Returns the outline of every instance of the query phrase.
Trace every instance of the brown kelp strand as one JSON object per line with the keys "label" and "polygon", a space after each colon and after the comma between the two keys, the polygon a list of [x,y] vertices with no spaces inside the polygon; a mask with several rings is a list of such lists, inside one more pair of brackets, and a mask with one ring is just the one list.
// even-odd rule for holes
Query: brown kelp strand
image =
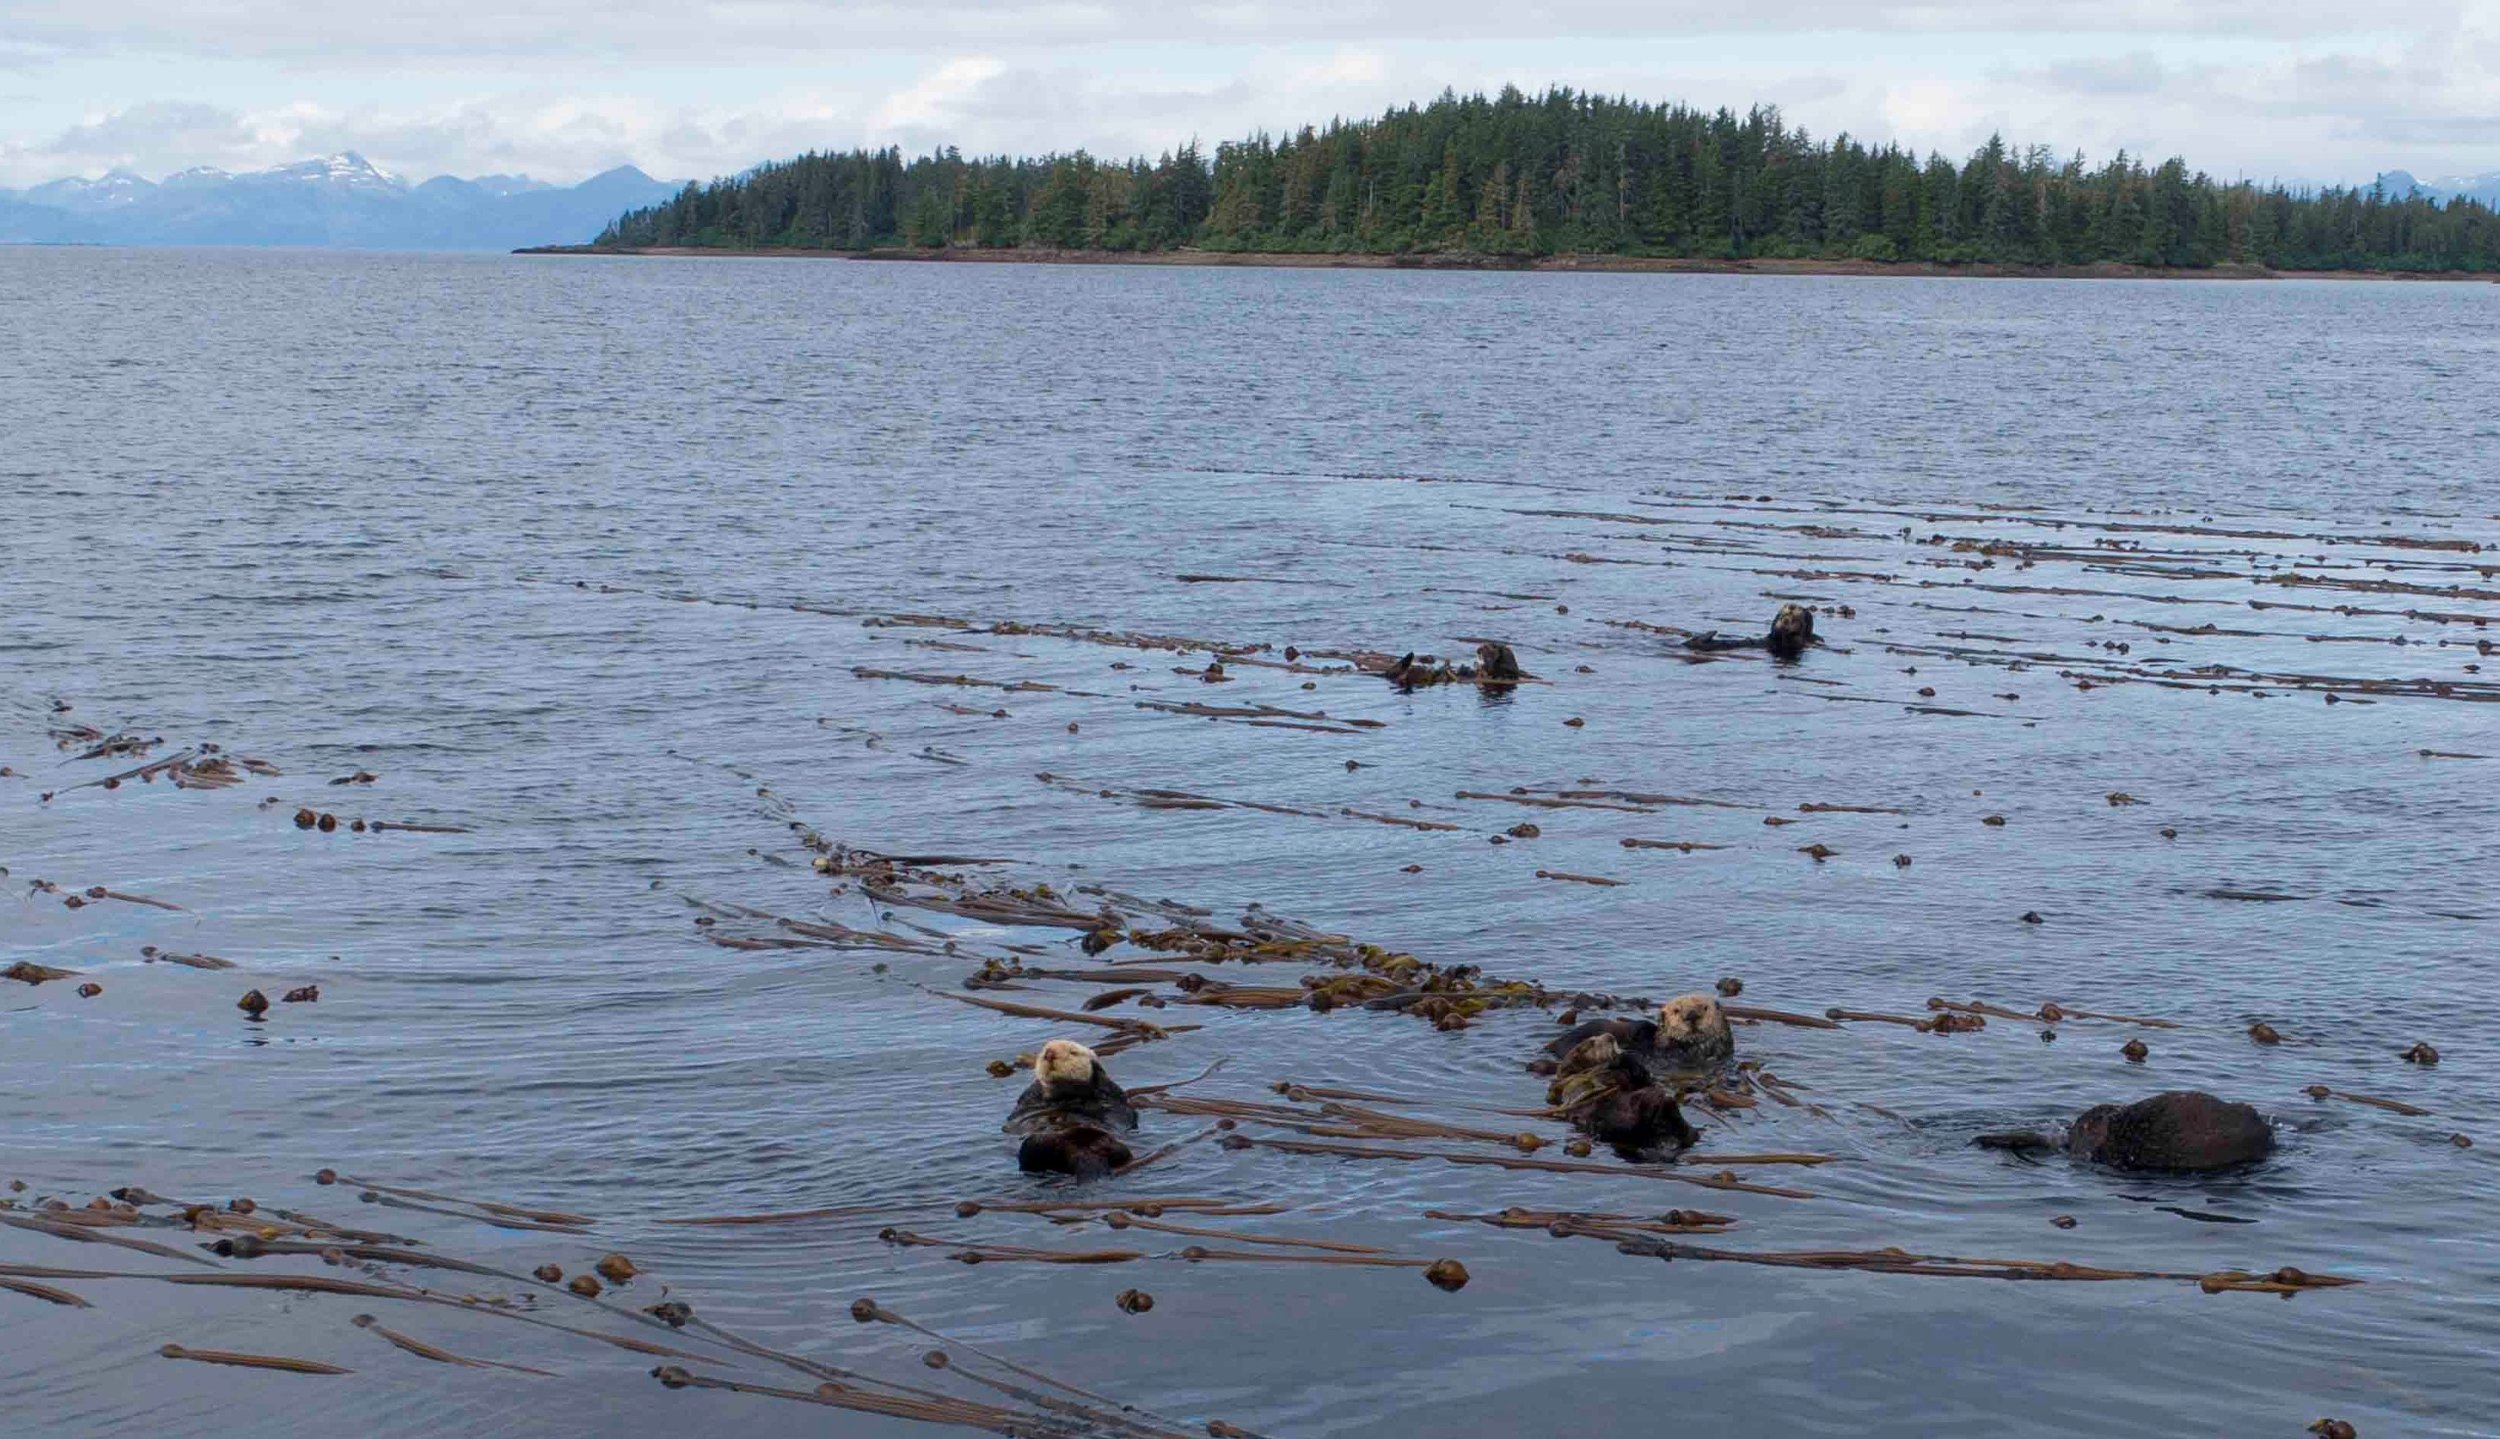
{"label": "brown kelp strand", "polygon": [[131,1236],[106,1232],[51,1217],[0,1213],[0,1224],[71,1241],[104,1245],[215,1268],[213,1262],[201,1256],[164,1244]]}
{"label": "brown kelp strand", "polygon": [[597,1221],[587,1216],[515,1205],[490,1200],[476,1200],[415,1188],[396,1186],[324,1169],[314,1176],[316,1182],[324,1185],[341,1184],[376,1193],[463,1206],[510,1218],[522,1219],[544,1224],[578,1228],[594,1225]]}
{"label": "brown kelp strand", "polygon": [[1848,1270],[1899,1275],[2077,1282],[2165,1281],[2197,1284],[2209,1293],[2238,1289],[2289,1294],[2308,1289],[2342,1287],[2362,1281],[2335,1275],[2312,1275],[2290,1268],[2262,1276],[2232,1270],[2208,1274],[2172,1271],[2098,1268],[2061,1261],[1975,1259],[1913,1253],[1902,1249],[1769,1251],[1731,1250],[1692,1245],[1668,1239],[1634,1235],[1619,1240],[1617,1247],[1623,1253],[1672,1261],[1727,1262],[1826,1271]]}
{"label": "brown kelp strand", "polygon": [[2302,1091],[2313,1099],[2320,1100],[2332,1098],[2376,1108],[2409,1117],[2429,1116],[2433,1111],[2401,1101],[2335,1090],[2323,1085],[2313,1085]]}
{"label": "brown kelp strand", "polygon": [[265,1238],[247,1232],[214,1242],[210,1249],[222,1257],[254,1259],[266,1256],[328,1256],[421,1268],[435,1268],[522,1283],[529,1282],[521,1275],[507,1269],[405,1247],[337,1242],[330,1239],[299,1239]]}
{"label": "brown kelp strand", "polygon": [[931,1236],[894,1226],[879,1231],[879,1240],[904,1248],[927,1247],[948,1249],[949,1257],[966,1263],[997,1262],[1026,1262],[1089,1266],[1132,1262],[1149,1257],[1145,1251],[1124,1249],[1058,1250],[1026,1246],[978,1243],[957,1238]]}
{"label": "brown kelp strand", "polygon": [[2053,1023],[2078,1019],[2120,1023],[2156,1029],[2176,1029],[2181,1027],[2179,1022],[2157,1018],[2133,1016],[2086,1010],[2050,1002],[2042,1004],[2033,1017],[2045,1022]]}
{"label": "brown kelp strand", "polygon": [[70,1291],[27,1279],[0,1277],[0,1288],[60,1306],[75,1308],[93,1308],[87,1300]]}
{"label": "brown kelp strand", "polygon": [[1141,1039],[1160,1039],[1174,1033],[1190,1032],[1200,1027],[1193,1025],[1158,1025],[1139,1020],[1062,1010],[989,999],[980,996],[943,991],[932,991],[941,997],[1016,1017],[1041,1019],[1098,1027]]}
{"label": "brown kelp strand", "polygon": [[1493,1213],[1473,1213],[1438,1210],[1427,1210],[1425,1217],[1439,1221],[1476,1223],[1498,1228],[1553,1231],[1559,1226],[1576,1232],[1580,1229],[1665,1234],[1721,1234],[1736,1226],[1736,1217],[1676,1208],[1657,1215],[1633,1215],[1580,1211],[1549,1211],[1512,1207]]}
{"label": "brown kelp strand", "polygon": [[548,1371],[508,1362],[463,1356],[382,1325],[371,1314],[359,1314],[350,1321],[356,1327],[377,1335],[401,1350],[435,1362],[459,1367],[493,1369],[551,1378],[557,1377]]}
{"label": "brown kelp strand", "polygon": [[1774,1023],[1796,1027],[1815,1029],[1838,1029],[1843,1026],[1837,1019],[1750,1006],[1721,1004],[1722,1013],[1732,1020]]}
{"label": "brown kelp strand", "polygon": [[1482,1166],[1560,1173],[1579,1173],[1621,1178],[1640,1178],[1791,1199],[1812,1199],[1812,1192],[1745,1182],[1732,1174],[1698,1175],[1658,1166],[1629,1164],[1613,1165],[1436,1150],[1409,1150],[1234,1135],[1227,1138],[1227,1147],[1255,1148],[1305,1156],[1404,1161],[1436,1161],[1465,1166]]}
{"label": "brown kelp strand", "polygon": [[1268,1263],[1355,1267],[1400,1268],[1429,1270],[1444,1261],[1423,1258],[1386,1255],[1332,1254],[1285,1254],[1261,1252],[1213,1250],[1200,1246],[1191,1246],[1178,1251],[1175,1257],[1190,1263]]}
{"label": "brown kelp strand", "polygon": [[456,1208],[405,1199],[367,1189],[358,1194],[359,1201],[389,1208],[456,1218],[503,1229],[575,1234],[583,1233],[581,1226],[545,1223],[486,1212]]}
{"label": "brown kelp strand", "polygon": [[1379,1255],[1387,1252],[1377,1247],[1339,1241],[1246,1233],[1181,1224],[1115,1210],[1101,1221],[1116,1231],[1134,1227],[1162,1233],[1266,1246],[1309,1249],[1338,1253]]}
{"label": "brown kelp strand", "polygon": [[238,967],[234,961],[216,956],[203,954],[193,954],[164,950],[152,945],[142,947],[140,952],[144,961],[152,963],[159,962],[203,970],[226,970]]}
{"label": "brown kelp strand", "polygon": [[231,1351],[187,1348],[179,1344],[167,1343],[157,1351],[162,1357],[224,1366],[249,1368],[306,1375],[344,1375],[355,1372],[344,1367],[306,1359],[250,1354]]}

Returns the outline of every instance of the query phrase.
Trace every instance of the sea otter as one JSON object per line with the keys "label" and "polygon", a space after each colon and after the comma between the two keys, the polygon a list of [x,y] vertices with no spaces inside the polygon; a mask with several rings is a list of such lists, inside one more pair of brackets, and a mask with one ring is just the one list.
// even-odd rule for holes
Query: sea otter
{"label": "sea otter", "polygon": [[1521,680],[1524,674],[1510,645],[1488,640],[1478,646],[1475,678],[1481,683],[1512,684]]}
{"label": "sea otter", "polygon": [[1782,606],[1773,619],[1769,632],[1762,638],[1727,637],[1712,631],[1690,636],[1685,642],[1684,649],[1704,653],[1756,648],[1765,649],[1777,660],[1795,661],[1815,640],[1812,610],[1790,602]]}
{"label": "sea otter", "polygon": [[1065,1173],[1093,1177],[1124,1166],[1132,1155],[1117,1133],[1137,1128],[1136,1111],[1092,1050],[1072,1040],[1055,1039],[1045,1044],[1035,1059],[1035,1079],[1020,1096],[1003,1129],[1025,1137],[1019,1151],[1019,1168],[1029,1173]]}
{"label": "sea otter", "polygon": [[1813,611],[1793,603],[1785,603],[1775,616],[1764,646],[1775,659],[1792,661],[1798,659],[1814,639]]}
{"label": "sea otter", "polygon": [[1407,689],[1453,682],[1461,676],[1447,663],[1428,655],[1422,656],[1410,651],[1385,670],[1385,676],[1392,684]]}
{"label": "sea otter", "polygon": [[1623,1150],[1640,1152],[1689,1147],[1698,1136],[1681,1112],[1673,1091],[1658,1083],[1645,1064],[1624,1050],[1614,1035],[1600,1032],[1578,1043],[1562,1059],[1547,1096],[1548,1102],[1593,1138]]}
{"label": "sea otter", "polygon": [[2126,1105],[2102,1104],[2082,1112],[2061,1140],[2034,1132],[1983,1135],[1975,1142],[1990,1148],[2063,1148],[2073,1158],[2125,1171],[2163,1173],[2201,1173],[2242,1166],[2266,1158],[2276,1146],[2272,1128],[2258,1111],[2245,1103],[2227,1102],[2200,1091],[2171,1091]]}
{"label": "sea otter", "polygon": [[1706,1069],[1727,1062],[1733,1055],[1733,1032],[1716,998],[1696,992],[1668,1000],[1661,1006],[1657,1020],[1617,1018],[1591,1021],[1574,1027],[1545,1048],[1557,1060],[1569,1055],[1581,1042],[1601,1033],[1612,1036],[1626,1053],[1653,1067],[1679,1072]]}

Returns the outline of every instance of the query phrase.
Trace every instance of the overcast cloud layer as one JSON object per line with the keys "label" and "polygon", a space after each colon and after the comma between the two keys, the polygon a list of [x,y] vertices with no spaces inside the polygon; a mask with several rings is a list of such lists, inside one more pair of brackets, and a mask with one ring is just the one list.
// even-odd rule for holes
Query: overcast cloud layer
{"label": "overcast cloud layer", "polygon": [[2070,151],[2181,154],[2216,175],[2359,182],[2388,167],[2430,176],[2500,171],[2500,0],[2364,6],[2345,0],[2111,0],[2090,4],[1979,0],[1758,0],[1745,8],[1683,0],[1458,0],[924,0],[911,4],[805,0],[413,0],[372,7],[251,0],[0,0],[0,187],[127,166],[153,178],[195,164],[242,170],[351,147],[404,174],[522,172],[562,183],[626,161],[661,175],[707,177],[812,148],[956,143],[970,150],[1150,152],[1430,98],[1441,90],[1558,84],[1710,106],[1774,103],[1807,127],[1963,154],[1993,132]]}

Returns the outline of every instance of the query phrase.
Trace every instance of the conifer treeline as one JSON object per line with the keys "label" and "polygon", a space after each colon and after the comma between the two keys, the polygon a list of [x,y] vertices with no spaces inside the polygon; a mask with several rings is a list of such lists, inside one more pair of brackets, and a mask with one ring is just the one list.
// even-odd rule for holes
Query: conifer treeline
{"label": "conifer treeline", "polygon": [[1741,116],[1556,90],[1536,99],[1508,88],[1497,98],[1453,96],[1276,140],[1265,135],[1219,146],[1210,162],[1195,142],[1156,161],[1105,162],[1084,154],[967,159],[953,149],[906,161],[896,149],[808,155],[686,190],[670,202],[621,217],[599,239],[605,245],[846,249],[938,247],[1373,253],[1592,254],[1726,258],[1808,257],[2052,265],[2105,262],[2184,267],[2239,263],[2309,269],[2500,271],[2500,223],[2488,207],[2348,188],[2310,192],[2217,181],[2174,158],[2151,168],[2124,153],[2098,166],[1992,140],[1962,164],[1850,139],[1816,140],[1766,106]]}

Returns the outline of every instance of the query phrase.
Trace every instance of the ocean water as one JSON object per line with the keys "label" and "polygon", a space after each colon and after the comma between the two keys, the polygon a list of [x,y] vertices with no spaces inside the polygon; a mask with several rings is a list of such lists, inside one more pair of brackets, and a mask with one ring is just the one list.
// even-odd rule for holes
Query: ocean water
{"label": "ocean water", "polygon": [[[2083,283],[0,250],[0,957],[79,972],[0,993],[0,1218],[125,1187],[364,1223],[497,1269],[633,1257],[620,1315],[667,1296],[751,1340],[844,1369],[964,1393],[972,1346],[1176,1421],[1282,1435],[2296,1433],[2332,1414],[2371,1434],[2499,1433],[2500,1253],[2491,1240],[2500,1097],[2487,1006],[2500,962],[2499,287],[2408,283]],[[1192,1145],[1070,1195],[1017,1174],[1001,1122],[1021,1082],[985,1073],[1067,1027],[952,1001],[983,958],[1084,969],[1077,933],[895,906],[812,872],[799,827],[860,849],[1003,859],[958,871],[1164,924],[1145,900],[1275,917],[1499,977],[1656,998],[1740,976],[1745,1005],[1927,1016],[1929,998],[2167,1021],[1991,1019],[1976,1033],[1744,1023],[1738,1051],[1789,1085],[1698,1116],[1696,1155],[1824,1155],[1741,1175],[1809,1198],[1699,1187],[1625,1169],[1573,1173]],[[661,1388],[645,1356],[478,1312],[344,1296],[56,1276],[87,1309],[0,1288],[0,1393],[16,1433],[929,1433],[929,1426],[752,1394]],[[1451,1033],[1396,1013],[1193,1006],[1166,983],[1168,1036],[1108,1060],[1121,1082],[1276,1105],[1280,1080],[1389,1096],[1402,1114],[1561,1139],[1526,1071],[1555,1014],[1498,1009]],[[2177,1087],[2253,1102],[2277,1126],[2278,1155],[2242,1174],[2156,1181],[1970,1147],[1971,1138]],[[1642,1215],[1700,1206],[1735,1222],[1693,1244],[1744,1254],[1900,1250],[2190,1276],[2074,1283],[1636,1257],[1602,1241],[1432,1217],[1510,1207]],[[1242,1243],[998,1210],[1001,1199],[1212,1197],[1278,1212],[1165,1221],[1462,1260],[1473,1282],[1445,1294],[1406,1268],[1185,1260]],[[1396,691],[1341,656],[1471,650],[1504,639],[1541,684]],[[524,1281],[301,1256],[211,1260],[221,1271],[381,1277],[599,1318]],[[591,1217],[580,1230],[503,1229],[315,1183],[318,1172]],[[1783,601],[1816,605],[1824,643],[1794,667],[1685,651],[1683,631],[1755,632]],[[0,1264],[158,1275],[207,1267],[6,1225]],[[276,768],[229,789],[80,785],[206,743]],[[953,941],[954,954],[791,946],[780,918]],[[2201,1291],[2193,1275],[2289,1267],[2363,1282],[2294,1295]],[[952,1243],[1143,1251],[1127,1264],[960,1263]],[[433,1364],[349,1323],[358,1312],[457,1352],[527,1364],[546,1376]],[[162,1344],[327,1361],[338,1377],[173,1362]],[[862,1295],[951,1337],[952,1374],[922,1368],[926,1337],[850,1319]],[[809,1390],[786,1366],[684,1340],[717,1376]],[[1101,985],[1035,978],[987,997],[1071,1012]],[[1219,982],[1294,986],[1310,964],[1196,966]],[[312,984],[321,998],[247,1019],[236,996]],[[823,1208],[871,1211],[757,1226],[667,1220]],[[1150,1110],[1141,1150],[1200,1133],[1204,1119]],[[75,725],[163,744],[92,760]],[[1504,1157],[1503,1146],[1446,1138],[1374,1147]],[[147,962],[142,948],[231,958],[231,972]],[[1561,790],[1664,798],[1522,805]]]}

